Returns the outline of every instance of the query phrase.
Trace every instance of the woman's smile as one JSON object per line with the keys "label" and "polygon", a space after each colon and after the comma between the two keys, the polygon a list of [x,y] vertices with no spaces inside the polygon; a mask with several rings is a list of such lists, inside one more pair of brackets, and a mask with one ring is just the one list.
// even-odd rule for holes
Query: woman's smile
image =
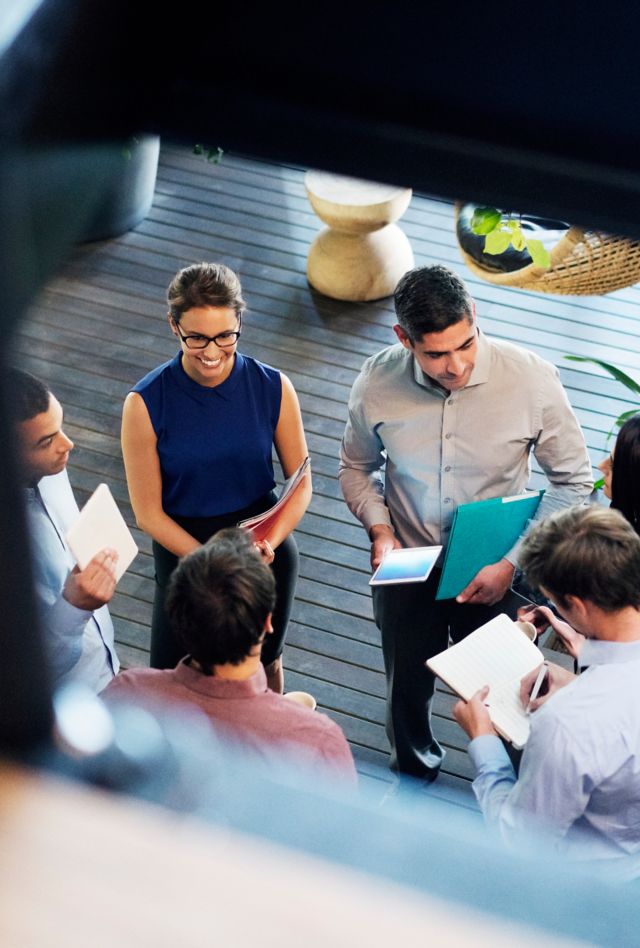
{"label": "woman's smile", "polygon": [[[220,384],[230,375],[234,365],[237,346],[232,337],[231,345],[225,343],[225,334],[232,334],[239,330],[239,318],[234,309],[230,307],[215,307],[206,306],[191,308],[184,313],[178,325],[172,325],[172,331],[181,340],[182,356],[182,366],[186,374],[193,380],[205,386],[212,386]],[[194,336],[198,342],[209,340],[205,346],[193,346]],[[221,345],[218,344],[217,336],[220,336]]]}

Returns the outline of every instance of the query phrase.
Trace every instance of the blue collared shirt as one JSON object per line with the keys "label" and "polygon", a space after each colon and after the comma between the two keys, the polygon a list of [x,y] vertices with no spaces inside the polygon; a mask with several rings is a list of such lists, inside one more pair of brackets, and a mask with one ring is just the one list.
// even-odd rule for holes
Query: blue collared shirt
{"label": "blue collared shirt", "polygon": [[498,828],[506,841],[515,842],[520,835],[542,830],[557,850],[578,859],[607,860],[624,878],[640,877],[640,701],[637,694],[640,677],[640,641],[623,643],[588,640],[583,647],[580,660],[590,667],[581,675],[554,695],[531,717],[531,734],[524,751],[518,778],[498,737],[486,735],[473,739],[468,749],[477,771],[473,789],[488,823]]}
{"label": "blue collared shirt", "polygon": [[[531,352],[503,341],[492,340],[479,333],[476,361],[467,386],[449,393],[423,373],[412,353],[397,343],[367,360],[353,386],[341,454],[340,481],[348,507],[368,530],[375,524],[391,524],[405,547],[446,543],[456,507],[462,503],[523,493],[529,480],[532,452],[550,483],[534,519],[542,519],[557,509],[586,501],[593,487],[593,476],[584,438],[554,366]],[[517,544],[507,557],[517,565]]]}
{"label": "blue collared shirt", "polygon": [[66,470],[58,474],[42,478],[35,488],[26,488],[27,515],[30,531],[36,592],[47,649],[49,653],[54,680],[58,684],[69,681],[83,682],[98,693],[107,685],[119,668],[119,662],[115,651],[113,626],[107,605],[93,612],[80,609],[68,602],[61,593],[75,561],[64,540],[66,532],[78,516],[78,509]]}

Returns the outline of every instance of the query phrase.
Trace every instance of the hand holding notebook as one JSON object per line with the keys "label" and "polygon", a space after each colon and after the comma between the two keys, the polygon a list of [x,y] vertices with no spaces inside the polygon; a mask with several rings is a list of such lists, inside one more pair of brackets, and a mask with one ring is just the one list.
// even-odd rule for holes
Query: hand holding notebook
{"label": "hand holding notebook", "polygon": [[84,569],[97,553],[106,548],[112,548],[119,554],[116,566],[116,582],[120,579],[137,554],[138,548],[129,529],[126,524],[107,485],[100,484],[86,503],[75,522],[66,534],[66,541],[80,568]]}
{"label": "hand holding notebook", "polygon": [[499,734],[519,749],[523,747],[529,737],[529,718],[520,698],[520,680],[544,661],[543,653],[506,614],[501,614],[473,632],[463,640],[428,660],[426,665],[462,698],[467,701],[485,685],[489,685],[490,691],[486,702],[493,725]]}
{"label": "hand holding notebook", "polygon": [[281,515],[284,508],[289,503],[295,492],[302,482],[310,463],[307,456],[293,475],[285,481],[277,501],[272,507],[262,513],[239,522],[238,526],[250,531],[256,541],[263,541],[267,539],[271,530]]}

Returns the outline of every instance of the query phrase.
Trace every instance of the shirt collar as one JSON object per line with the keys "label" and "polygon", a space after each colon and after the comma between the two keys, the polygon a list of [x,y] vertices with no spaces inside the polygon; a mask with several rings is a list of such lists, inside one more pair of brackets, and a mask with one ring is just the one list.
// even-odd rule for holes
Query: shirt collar
{"label": "shirt collar", "polygon": [[586,666],[622,663],[640,661],[640,641],[626,642],[615,642],[592,639],[587,639],[580,652],[579,661],[580,666]]}
{"label": "shirt collar", "polygon": [[189,658],[185,658],[180,661],[175,670],[175,678],[185,687],[190,690],[210,697],[232,699],[250,698],[267,692],[267,685],[266,674],[261,664],[252,676],[243,680],[231,680],[205,675],[187,664]]}
{"label": "shirt collar", "polygon": [[182,354],[180,350],[170,362],[170,370],[178,385],[190,394],[198,399],[217,397],[225,399],[231,397],[238,384],[244,368],[245,358],[236,350],[236,356],[231,373],[223,382],[218,385],[210,387],[202,385],[189,377],[182,367]]}
{"label": "shirt collar", "polygon": [[[478,335],[476,358],[475,365],[465,389],[488,382],[491,360],[491,344],[478,327],[477,329]],[[412,354],[414,379],[420,386],[430,388],[431,390],[447,394],[446,390],[435,382],[423,372],[415,358]]]}

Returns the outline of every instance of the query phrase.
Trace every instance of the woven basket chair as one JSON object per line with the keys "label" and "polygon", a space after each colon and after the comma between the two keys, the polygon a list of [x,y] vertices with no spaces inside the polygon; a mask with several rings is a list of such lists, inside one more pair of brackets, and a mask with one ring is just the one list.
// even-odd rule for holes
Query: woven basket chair
{"label": "woven basket chair", "polygon": [[[465,263],[474,274],[493,284],[555,294],[580,295],[601,295],[640,282],[640,241],[610,235],[597,231],[584,230],[572,226],[551,251],[551,267],[546,269],[530,264],[518,270],[510,272],[493,271],[482,266],[459,247]],[[457,222],[460,204],[456,204],[455,213]]]}

